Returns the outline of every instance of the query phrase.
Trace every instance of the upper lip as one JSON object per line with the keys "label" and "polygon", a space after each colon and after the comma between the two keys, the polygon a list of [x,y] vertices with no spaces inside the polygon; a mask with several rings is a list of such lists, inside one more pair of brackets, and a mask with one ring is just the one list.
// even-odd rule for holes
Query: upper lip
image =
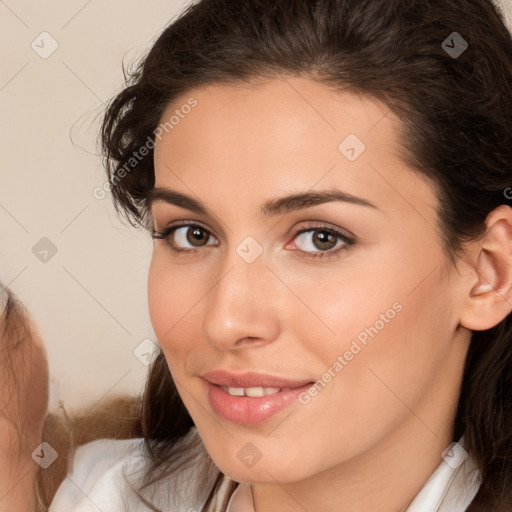
{"label": "upper lip", "polygon": [[259,387],[292,388],[300,387],[312,382],[308,379],[298,380],[289,379],[282,377],[254,372],[234,373],[227,370],[213,370],[205,373],[201,375],[202,378],[212,384],[223,386],[244,388]]}

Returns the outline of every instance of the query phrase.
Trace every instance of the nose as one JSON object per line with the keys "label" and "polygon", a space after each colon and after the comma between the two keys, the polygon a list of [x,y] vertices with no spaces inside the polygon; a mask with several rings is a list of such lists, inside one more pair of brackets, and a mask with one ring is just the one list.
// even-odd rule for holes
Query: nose
{"label": "nose", "polygon": [[276,280],[272,273],[266,266],[263,253],[256,261],[248,263],[239,256],[235,250],[231,250],[231,254],[226,257],[217,275],[212,289],[205,298],[205,308],[202,323],[203,332],[208,341],[217,348],[223,350],[230,350],[264,345],[273,342],[278,336],[279,331],[278,304],[277,300],[272,300],[276,295],[276,290],[272,289]]}

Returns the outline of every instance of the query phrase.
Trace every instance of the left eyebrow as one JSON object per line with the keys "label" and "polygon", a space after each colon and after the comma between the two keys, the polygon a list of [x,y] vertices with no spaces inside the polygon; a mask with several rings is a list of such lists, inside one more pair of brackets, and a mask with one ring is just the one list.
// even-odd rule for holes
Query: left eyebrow
{"label": "left eyebrow", "polygon": [[287,213],[330,202],[343,202],[363,206],[370,207],[378,210],[377,206],[366,199],[349,194],[338,189],[328,189],[319,191],[302,193],[290,195],[280,198],[266,201],[261,208],[262,214],[266,216],[273,216]]}
{"label": "left eyebrow", "polygon": [[[379,210],[378,207],[366,199],[349,194],[338,189],[332,189],[294,194],[275,199],[268,200],[260,208],[262,215],[269,217],[280,215],[322,204],[330,202],[343,202],[373,208]],[[171,189],[163,187],[154,187],[147,194],[145,199],[147,207],[151,208],[154,203],[159,202],[165,202],[197,213],[206,215],[209,211],[207,207],[201,202],[191,197]]]}

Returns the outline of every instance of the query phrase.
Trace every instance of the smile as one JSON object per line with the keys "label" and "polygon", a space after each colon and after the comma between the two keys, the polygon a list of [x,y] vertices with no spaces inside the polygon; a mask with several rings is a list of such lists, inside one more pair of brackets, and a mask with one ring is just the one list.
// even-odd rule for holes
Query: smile
{"label": "smile", "polygon": [[239,374],[224,370],[218,370],[202,374],[206,397],[215,413],[223,419],[232,423],[243,425],[255,425],[267,421],[297,401],[299,395],[313,385],[314,381],[302,380],[294,380],[265,374],[250,372]]}

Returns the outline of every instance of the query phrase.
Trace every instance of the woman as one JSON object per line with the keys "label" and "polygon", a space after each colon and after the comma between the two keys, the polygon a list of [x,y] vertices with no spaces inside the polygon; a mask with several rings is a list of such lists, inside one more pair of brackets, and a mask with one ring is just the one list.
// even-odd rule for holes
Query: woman
{"label": "woman", "polygon": [[[146,228],[155,241],[147,286],[150,316],[161,350],[150,371],[139,420],[135,417],[124,439],[100,439],[77,449],[49,510],[208,510],[238,512],[285,510],[415,512],[503,511],[512,509],[512,315],[512,209],[509,205],[512,176],[512,40],[500,14],[490,0],[424,1],[330,0],[277,2],[269,0],[204,0],[190,7],[163,32],[121,93],[109,105],[101,135],[113,204],[135,226]],[[39,491],[58,481],[39,471]]]}

